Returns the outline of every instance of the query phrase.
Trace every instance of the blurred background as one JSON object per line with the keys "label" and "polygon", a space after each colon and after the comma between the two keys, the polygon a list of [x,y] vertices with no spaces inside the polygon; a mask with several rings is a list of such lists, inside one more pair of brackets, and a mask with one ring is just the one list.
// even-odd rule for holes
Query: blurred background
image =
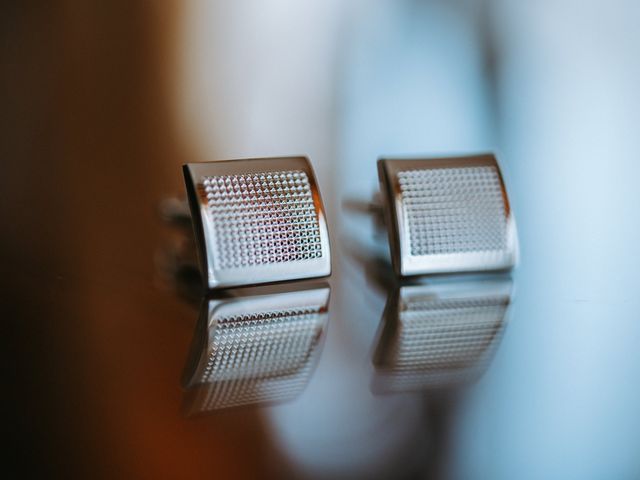
{"label": "blurred background", "polygon": [[[468,422],[461,429],[455,474],[461,478],[627,478],[638,474],[638,373],[635,281],[639,265],[638,191],[640,138],[640,3],[633,0],[536,0],[399,0],[127,1],[99,2],[65,0],[54,2],[6,2],[0,9],[2,110],[0,128],[0,250],[3,254],[2,301],[11,361],[5,364],[12,463],[25,475],[161,478],[242,477],[281,477],[292,473],[273,459],[296,444],[288,416],[281,413],[238,412],[207,422],[186,424],[173,413],[181,394],[176,387],[193,327],[192,309],[158,292],[153,254],[163,231],[155,211],[163,197],[184,195],[180,165],[191,161],[307,154],[315,167],[327,211],[334,245],[367,230],[342,212],[344,198],[370,199],[377,188],[375,160],[382,155],[434,155],[496,150],[503,167],[520,234],[521,264],[516,276],[523,319],[537,310],[539,316],[512,329],[518,361],[504,364],[494,389],[466,412]],[[351,290],[340,282],[346,267],[339,258],[333,266],[339,285],[333,292],[339,313],[349,314]],[[300,460],[312,471],[314,457],[298,452]],[[348,464],[356,476],[367,477],[367,470]],[[282,442],[269,440],[275,428]],[[565,339],[573,345],[568,360]]]}

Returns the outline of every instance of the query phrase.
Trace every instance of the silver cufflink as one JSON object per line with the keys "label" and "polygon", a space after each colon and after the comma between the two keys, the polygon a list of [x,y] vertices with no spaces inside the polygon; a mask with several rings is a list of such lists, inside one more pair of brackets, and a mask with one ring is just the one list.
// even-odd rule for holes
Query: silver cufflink
{"label": "silver cufflink", "polygon": [[377,162],[386,224],[388,230],[392,261],[396,273],[402,276],[450,272],[477,271],[506,269],[514,266],[518,256],[518,242],[515,222],[499,166],[493,154],[462,157],[423,159],[382,159]]}
{"label": "silver cufflink", "polygon": [[322,201],[310,162],[305,157],[288,157],[223,161],[188,164],[184,166],[184,175],[198,249],[201,268],[209,289],[327,276],[331,271],[329,236]]}
{"label": "silver cufflink", "polygon": [[512,284],[511,279],[492,279],[481,281],[450,282],[441,284],[402,286],[392,293],[387,303],[373,358],[375,373],[371,390],[378,393],[459,387],[478,379],[487,368],[501,339],[506,322],[508,308],[511,300]]}
{"label": "silver cufflink", "polygon": [[310,285],[266,293],[257,287],[248,295],[235,291],[216,299],[205,300],[200,311],[200,317],[183,377],[183,385],[187,388],[183,404],[184,413],[189,416],[225,408],[248,405],[279,403],[292,399],[306,387],[314,368],[321,348],[328,317],[330,287],[324,283],[319,285]]}

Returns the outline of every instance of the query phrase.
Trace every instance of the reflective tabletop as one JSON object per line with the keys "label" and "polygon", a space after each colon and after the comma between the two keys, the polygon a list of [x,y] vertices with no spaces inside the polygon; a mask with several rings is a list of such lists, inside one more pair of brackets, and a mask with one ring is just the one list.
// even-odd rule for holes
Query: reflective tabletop
{"label": "reflective tabletop", "polygon": [[[454,0],[386,0],[378,2],[213,1],[128,2],[10,2],[0,16],[3,97],[0,152],[0,298],[6,346],[3,431],[6,444],[2,478],[159,479],[338,479],[623,480],[640,478],[640,255],[639,191],[640,55],[638,1],[539,2]],[[184,206],[183,165],[215,160],[308,155],[324,205],[331,253],[330,277],[204,292]],[[517,227],[520,257],[512,270],[400,279],[393,273],[387,235],[371,202],[380,196],[376,159],[496,153]]]}
{"label": "reflective tabletop", "polygon": [[110,477],[189,478],[487,478],[518,476],[526,469],[533,479],[562,472],[572,475],[614,465],[635,469],[639,421],[637,301],[628,282],[587,284],[579,277],[545,276],[525,264],[512,271],[434,276],[400,279],[393,274],[386,245],[368,218],[352,218],[356,226],[334,242],[334,273],[328,278],[202,293],[200,275],[194,263],[188,225],[167,225],[151,213],[148,220],[157,224],[152,233],[138,235],[147,242],[124,253],[130,261],[118,263],[119,253],[112,251],[113,266],[70,264],[41,269],[24,263],[5,279],[9,315],[16,321],[11,377],[16,381],[16,443],[44,462],[36,471]]}

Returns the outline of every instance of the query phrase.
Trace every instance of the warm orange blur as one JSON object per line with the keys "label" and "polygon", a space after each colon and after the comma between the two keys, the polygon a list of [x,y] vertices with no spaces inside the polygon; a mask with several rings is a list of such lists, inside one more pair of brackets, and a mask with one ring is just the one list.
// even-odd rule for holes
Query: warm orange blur
{"label": "warm orange blur", "polygon": [[[15,323],[16,362],[23,365],[16,374],[25,378],[25,388],[16,393],[20,430],[33,432],[17,440],[28,446],[27,470],[93,478],[228,478],[268,476],[265,467],[269,453],[256,413],[240,411],[216,420],[216,429],[209,420],[185,421],[179,415],[181,392],[178,382],[197,313],[153,286],[153,254],[162,228],[155,212],[159,198],[183,192],[180,165],[189,160],[189,153],[176,135],[173,97],[176,53],[181,2],[134,1],[114,2],[43,2],[38,6],[19,2],[2,10],[2,48],[6,73],[0,76],[8,96],[3,103],[1,192],[0,213],[4,226],[0,241],[11,280],[1,286],[8,301],[4,311]],[[142,279],[135,291],[119,287],[119,280],[128,276]],[[57,307],[55,311],[42,307],[44,296]],[[66,293],[70,284],[76,285],[73,299]]]}

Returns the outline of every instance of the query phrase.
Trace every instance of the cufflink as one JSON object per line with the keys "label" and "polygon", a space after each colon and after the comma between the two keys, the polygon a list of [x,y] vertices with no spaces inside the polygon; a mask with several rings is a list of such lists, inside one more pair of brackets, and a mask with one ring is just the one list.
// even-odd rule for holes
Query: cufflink
{"label": "cufflink", "polygon": [[330,286],[323,284],[283,290],[274,293],[254,292],[248,295],[241,293],[205,301],[201,308],[198,324],[183,377],[183,384],[187,389],[183,403],[183,410],[188,417],[209,411],[238,406],[279,403],[292,399],[304,390],[315,367],[321,348],[328,317]]}
{"label": "cufflink", "polygon": [[188,164],[183,167],[188,199],[192,216],[201,271],[210,289],[328,276],[331,271],[329,236],[321,198],[310,162],[303,157],[251,159]]}
{"label": "cufflink", "polygon": [[515,222],[499,166],[494,155],[485,154],[475,156],[423,159],[379,159],[378,170],[386,225],[389,235],[392,263],[397,274],[403,276],[440,273],[507,269],[515,265],[518,255],[518,242]]}
{"label": "cufflink", "polygon": [[508,308],[511,300],[512,284],[511,279],[493,279],[481,281],[450,282],[442,284],[402,286],[391,294],[387,303],[373,356],[374,374],[372,390],[377,393],[439,389],[458,387],[478,379],[488,367],[500,342],[506,322]]}

